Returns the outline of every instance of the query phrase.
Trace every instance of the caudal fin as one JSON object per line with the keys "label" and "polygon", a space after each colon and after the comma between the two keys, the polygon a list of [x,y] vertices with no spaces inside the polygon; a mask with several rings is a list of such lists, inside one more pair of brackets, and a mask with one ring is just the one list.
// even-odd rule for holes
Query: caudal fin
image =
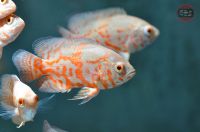
{"label": "caudal fin", "polygon": [[[42,76],[42,74],[39,70],[42,65],[42,59],[36,56],[31,53],[28,52],[24,50],[19,49],[21,50],[17,50],[13,55],[12,58],[13,62],[17,69],[19,73],[22,80],[27,82],[32,81]],[[37,70],[36,68],[37,66]]]}

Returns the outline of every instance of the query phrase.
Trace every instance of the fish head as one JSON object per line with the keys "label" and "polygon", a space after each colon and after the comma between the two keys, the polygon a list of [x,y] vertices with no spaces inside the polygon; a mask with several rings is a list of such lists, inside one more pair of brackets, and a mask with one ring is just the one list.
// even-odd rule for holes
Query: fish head
{"label": "fish head", "polygon": [[19,17],[13,14],[12,14],[1,20],[0,21],[0,30],[2,37],[0,39],[0,43],[7,44],[13,42],[18,36],[22,31],[23,30],[25,26],[25,22]]}
{"label": "fish head", "polygon": [[19,113],[19,114],[23,120],[24,121],[32,121],[37,111],[38,103],[38,96],[36,95],[32,96],[30,95],[29,97],[25,98],[20,98],[18,101],[19,105],[18,103]]}
{"label": "fish head", "polygon": [[[134,76],[135,76],[136,72],[133,66],[126,60],[116,53],[114,54],[110,57],[108,62],[107,63],[106,73],[107,77],[105,76],[103,77],[106,77],[106,80],[109,80],[109,88],[114,88],[115,86],[119,86],[123,84],[129,80]],[[106,65],[105,63],[104,67]]]}
{"label": "fish head", "polygon": [[15,3],[11,0],[0,0],[0,19],[4,18],[4,17],[8,16],[16,11],[16,7]]}
{"label": "fish head", "polygon": [[130,49],[132,53],[136,51],[138,51],[144,48],[153,42],[159,35],[160,34],[159,29],[158,29],[154,26],[146,22],[142,22],[136,26],[138,27],[133,29],[135,30],[131,31],[129,38]]}
{"label": "fish head", "polygon": [[19,114],[25,122],[26,121],[31,121],[34,117],[37,111],[39,99],[38,97],[31,88],[27,85],[21,82],[19,86],[24,89],[23,94],[22,93],[18,99],[17,97],[17,107],[19,110]]}

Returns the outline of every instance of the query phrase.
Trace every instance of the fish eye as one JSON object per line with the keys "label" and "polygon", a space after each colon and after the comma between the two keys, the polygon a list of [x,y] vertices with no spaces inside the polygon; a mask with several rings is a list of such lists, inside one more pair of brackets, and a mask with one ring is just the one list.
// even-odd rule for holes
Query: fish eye
{"label": "fish eye", "polygon": [[22,107],[24,106],[24,99],[20,98],[18,101],[19,106]]}
{"label": "fish eye", "polygon": [[123,63],[119,62],[115,65],[115,71],[119,73],[122,73],[124,69],[124,67]]}
{"label": "fish eye", "polygon": [[13,23],[14,17],[12,16],[10,17],[8,17],[7,20],[7,24],[9,24],[9,25]]}
{"label": "fish eye", "polygon": [[7,3],[8,0],[0,0],[0,3],[3,4]]}
{"label": "fish eye", "polygon": [[153,31],[152,27],[148,26],[144,28],[144,33],[148,36],[152,36],[150,35],[154,32]]}

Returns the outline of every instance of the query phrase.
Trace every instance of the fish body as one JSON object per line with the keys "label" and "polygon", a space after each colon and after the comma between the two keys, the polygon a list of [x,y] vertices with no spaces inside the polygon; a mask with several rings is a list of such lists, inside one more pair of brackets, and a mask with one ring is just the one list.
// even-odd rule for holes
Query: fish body
{"label": "fish body", "polygon": [[19,17],[15,15],[11,14],[13,15],[10,15],[0,20],[0,58],[2,55],[3,47],[14,41],[19,35],[22,31],[24,29],[25,25],[24,21]]}
{"label": "fish body", "polygon": [[32,121],[36,113],[38,105],[38,96],[34,93],[30,87],[20,81],[18,77],[15,75],[3,75],[1,79],[1,105],[3,110],[0,114],[3,118],[12,119],[13,123],[19,125],[18,127],[24,126],[25,122]]}
{"label": "fish body", "polygon": [[88,39],[75,39],[53,38],[45,38],[37,41],[33,46],[36,53],[39,57],[32,54],[23,50],[19,50],[14,53],[13,57],[13,61],[18,70],[21,74],[25,81],[31,81],[36,79],[41,78],[38,82],[40,83],[40,90],[47,92],[69,92],[73,88],[82,88],[78,95],[73,99],[84,99],[84,103],[88,101],[99,93],[100,90],[113,88],[122,84],[126,82],[130,79],[135,75],[135,70],[129,62],[125,60],[119,55],[115,52],[109,49],[99,45],[95,42]]}
{"label": "fish body", "polygon": [[[92,12],[81,13],[73,16],[70,18],[68,28],[69,26],[70,32],[63,28],[60,28],[59,31],[64,37],[70,37],[68,36],[79,38],[88,38],[92,39],[96,41],[102,45],[115,51],[121,55],[126,59],[128,60],[130,55],[128,54],[138,51],[142,49],[151,43],[156,39],[159,34],[159,30],[155,27],[149,23],[144,20],[134,16],[127,15],[125,11],[123,9],[117,8],[110,8],[108,9],[100,10]],[[71,36],[70,34],[71,31]]]}
{"label": "fish body", "polygon": [[46,119],[43,124],[43,132],[68,132],[66,131],[61,129],[54,126],[51,126]]}
{"label": "fish body", "polygon": [[11,0],[1,0],[0,3],[0,19],[4,18],[8,16],[16,11],[16,7],[15,3]]}

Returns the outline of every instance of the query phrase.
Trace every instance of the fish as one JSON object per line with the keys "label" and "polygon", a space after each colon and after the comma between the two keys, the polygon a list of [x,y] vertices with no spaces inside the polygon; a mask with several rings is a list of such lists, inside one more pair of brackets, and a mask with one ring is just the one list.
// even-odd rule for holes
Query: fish
{"label": "fish", "polygon": [[43,132],[68,132],[66,131],[61,129],[54,126],[51,126],[46,119],[45,121],[44,119],[43,126]]}
{"label": "fish", "polygon": [[10,15],[11,14],[12,14],[16,11],[16,7],[15,3],[11,0],[0,0],[0,19],[4,18]]}
{"label": "fish", "polygon": [[143,49],[154,41],[159,35],[159,31],[156,27],[144,20],[135,16],[132,16],[128,15],[124,9],[119,8],[115,7],[117,8],[113,8],[103,9],[95,11],[87,12],[76,14],[69,19],[68,26],[69,30],[64,28],[65,27],[59,27],[58,31],[63,37],[68,38],[89,38],[94,40],[104,46],[115,51],[127,60],[129,60],[131,52],[132,53],[134,53]]}
{"label": "fish", "polygon": [[33,90],[27,85],[21,82],[19,78],[15,75],[10,74],[6,74],[1,77],[1,82],[0,97],[1,103],[0,117],[1,117],[6,120],[11,119],[13,123],[18,125],[17,128],[19,128],[25,125],[26,122],[33,121],[38,109],[42,106],[47,99],[46,98],[39,101],[39,98],[37,94],[35,94]]}
{"label": "fish", "polygon": [[0,20],[0,58],[1,58],[3,50],[3,47],[14,41],[19,35],[21,33],[25,26],[25,22],[19,17],[13,14],[10,15]]}
{"label": "fish", "polygon": [[24,82],[29,82],[38,79],[37,81],[40,91],[52,93],[61,93],[70,92],[74,88],[81,88],[77,95],[70,100],[83,100],[79,105],[86,103],[94,97],[98,95],[99,91],[114,88],[121,85],[131,79],[136,73],[134,67],[126,60],[114,51],[95,43],[97,42],[87,39],[67,39],[60,37],[45,37],[35,41],[33,44],[33,48],[37,56],[24,50],[20,49],[15,52],[12,57],[13,62],[19,73]]}

